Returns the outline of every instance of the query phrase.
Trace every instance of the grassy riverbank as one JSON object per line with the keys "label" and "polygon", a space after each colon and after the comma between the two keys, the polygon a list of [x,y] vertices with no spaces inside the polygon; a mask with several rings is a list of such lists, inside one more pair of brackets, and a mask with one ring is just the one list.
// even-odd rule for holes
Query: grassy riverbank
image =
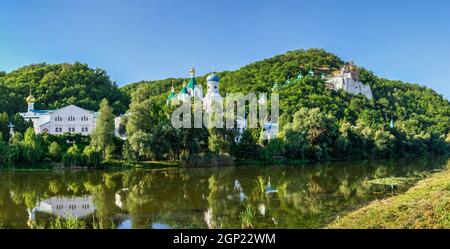
{"label": "grassy riverbank", "polygon": [[390,229],[403,228],[411,229],[418,228],[450,228],[450,170],[447,169],[442,172],[434,174],[430,177],[419,182],[409,190],[402,194],[382,200],[376,201],[364,207],[350,213],[338,219],[328,226],[331,228],[386,228]]}

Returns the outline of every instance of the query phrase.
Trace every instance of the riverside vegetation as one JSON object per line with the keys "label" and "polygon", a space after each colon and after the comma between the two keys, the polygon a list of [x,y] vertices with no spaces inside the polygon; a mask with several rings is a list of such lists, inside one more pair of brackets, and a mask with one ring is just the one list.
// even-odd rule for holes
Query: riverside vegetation
{"label": "riverside vegetation", "polygon": [[[432,90],[423,86],[384,79],[365,69],[361,69],[361,81],[372,87],[374,99],[370,100],[362,96],[326,89],[321,77],[309,76],[297,79],[298,74],[306,75],[309,69],[324,67],[337,70],[343,63],[340,58],[321,49],[310,49],[293,51],[251,64],[234,71],[219,72],[223,92],[271,92],[274,84],[278,82],[280,98],[280,134],[269,142],[260,140],[261,129],[246,130],[238,143],[235,139],[236,131],[223,129],[175,129],[171,126],[169,117],[174,107],[165,103],[172,83],[178,88],[184,80],[175,78],[157,81],[145,81],[118,88],[103,69],[92,69],[82,63],[51,65],[43,63],[23,67],[9,73],[0,73],[0,137],[0,165],[25,164],[31,166],[50,161],[70,166],[89,166],[96,167],[113,160],[136,162],[156,160],[181,162],[187,166],[206,164],[219,165],[215,161],[231,164],[251,161],[260,164],[274,164],[277,158],[283,158],[284,162],[410,157],[445,154],[449,151],[450,135],[450,102]],[[24,99],[31,89],[37,99],[36,108],[59,108],[69,104],[74,104],[90,110],[99,110],[99,121],[92,137],[86,137],[70,134],[55,136],[44,134],[34,135],[30,125],[16,114],[26,107]],[[125,142],[113,137],[113,115],[125,114],[122,132],[127,132],[128,138]],[[10,138],[8,122],[15,124],[15,134]],[[205,85],[205,75],[197,78],[199,84]],[[389,126],[392,119],[395,123],[394,127]]]}
{"label": "riverside vegetation", "polygon": [[334,221],[329,227],[332,228],[366,228],[411,229],[425,228],[429,229],[434,228],[450,228],[450,170],[447,169],[428,178],[421,181],[415,186],[403,194],[382,200],[377,200],[364,207],[350,213]]}

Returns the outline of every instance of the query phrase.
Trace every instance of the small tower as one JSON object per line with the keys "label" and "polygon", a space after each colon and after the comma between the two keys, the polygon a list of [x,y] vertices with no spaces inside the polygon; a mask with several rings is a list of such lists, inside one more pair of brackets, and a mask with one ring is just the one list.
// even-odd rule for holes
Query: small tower
{"label": "small tower", "polygon": [[222,101],[222,96],[220,95],[219,88],[219,83],[220,79],[218,75],[213,72],[207,78],[207,92],[204,98],[203,99],[203,106],[207,113],[208,112],[212,111],[212,108],[213,102],[218,102]]}
{"label": "small tower", "polygon": [[195,78],[196,71],[194,67],[189,71],[190,79],[187,85],[187,89],[190,96],[193,97],[203,98],[203,92],[200,84],[199,86]]}
{"label": "small tower", "polygon": [[36,100],[32,94],[31,95],[31,91],[30,89],[30,94],[26,99],[27,105],[28,103],[28,112],[30,112],[34,110],[34,105],[36,101]]}
{"label": "small tower", "polygon": [[315,75],[315,74],[314,70],[310,69],[308,73],[310,75],[308,76],[314,77]]}
{"label": "small tower", "polygon": [[219,80],[220,80],[219,76],[214,73],[211,73],[207,78],[207,85],[208,89],[207,90],[207,94],[213,94],[220,95],[219,90]]}
{"label": "small tower", "polygon": [[304,77],[303,76],[302,72],[300,72],[297,77],[297,80],[300,80]]}
{"label": "small tower", "polygon": [[190,78],[195,78],[196,70],[194,67],[192,67],[189,72],[190,76]]}
{"label": "small tower", "polygon": [[195,75],[196,71],[194,67],[192,68],[191,68],[189,72],[190,78],[189,83],[188,81],[187,87],[188,93],[192,96],[193,96],[195,88],[195,87],[197,84],[196,80],[195,79]]}
{"label": "small tower", "polygon": [[167,103],[169,104],[170,103],[177,98],[177,94],[175,93],[175,89],[173,85],[173,83],[172,81],[171,91],[167,99]]}

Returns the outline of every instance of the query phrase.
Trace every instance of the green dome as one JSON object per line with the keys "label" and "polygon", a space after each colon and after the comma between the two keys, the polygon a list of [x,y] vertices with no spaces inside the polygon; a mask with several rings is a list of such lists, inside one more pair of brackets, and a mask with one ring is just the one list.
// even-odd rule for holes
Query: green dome
{"label": "green dome", "polygon": [[197,84],[196,80],[194,79],[196,78],[191,78],[189,81],[188,86],[187,84],[187,88],[191,89],[193,90]]}

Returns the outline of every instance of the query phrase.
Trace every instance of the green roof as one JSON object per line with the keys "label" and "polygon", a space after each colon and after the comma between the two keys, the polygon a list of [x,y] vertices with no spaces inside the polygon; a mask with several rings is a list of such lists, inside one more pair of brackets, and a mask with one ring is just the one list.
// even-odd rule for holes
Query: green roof
{"label": "green roof", "polygon": [[176,94],[172,91],[168,97],[169,100],[171,100],[175,98],[176,96]]}
{"label": "green roof", "polygon": [[189,94],[188,91],[186,87],[183,87],[180,92],[182,94]]}
{"label": "green roof", "polygon": [[197,84],[196,80],[194,79],[196,78],[191,78],[188,83],[187,88],[189,88],[193,90]]}

